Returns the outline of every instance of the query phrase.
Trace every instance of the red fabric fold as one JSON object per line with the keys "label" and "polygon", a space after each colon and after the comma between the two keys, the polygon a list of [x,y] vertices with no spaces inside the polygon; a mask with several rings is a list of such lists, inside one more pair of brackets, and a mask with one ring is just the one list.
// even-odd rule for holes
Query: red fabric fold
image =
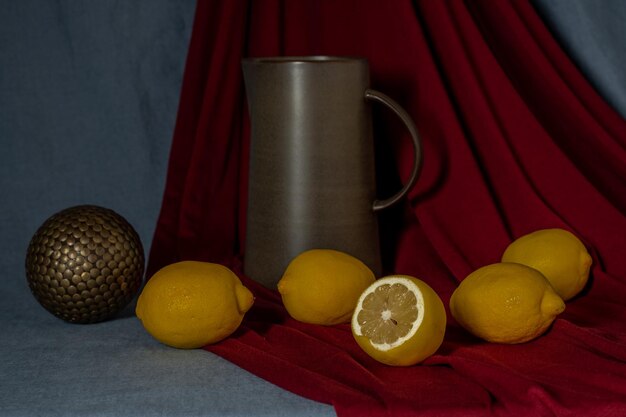
{"label": "red fabric fold", "polygon": [[[232,267],[255,294],[257,301],[234,336],[206,348],[259,376],[299,395],[333,405],[340,416],[389,415],[457,416],[512,415],[545,416],[626,416],[626,259],[622,254],[626,239],[626,122],[605,104],[567,58],[527,1],[400,1],[285,2],[277,1],[198,1],[162,208],[152,246],[148,274],[173,261],[193,259],[224,263]],[[485,343],[470,336],[450,318],[442,349],[422,364],[407,368],[388,367],[372,360],[358,348],[347,325],[326,327],[303,324],[288,317],[276,292],[268,290],[243,276],[240,266],[245,228],[249,128],[240,64],[242,56],[313,55],[361,55],[370,59],[372,86],[398,100],[415,120],[423,140],[424,163],[420,180],[403,204],[380,214],[384,268],[387,272],[415,275],[429,283],[447,304],[454,288],[472,269],[497,261],[510,240],[536,229],[556,226],[570,230],[583,240],[593,257],[591,282],[583,294],[570,302],[549,333],[530,343],[512,346]],[[380,197],[393,193],[411,170],[411,143],[400,124],[382,109],[374,109]]]}

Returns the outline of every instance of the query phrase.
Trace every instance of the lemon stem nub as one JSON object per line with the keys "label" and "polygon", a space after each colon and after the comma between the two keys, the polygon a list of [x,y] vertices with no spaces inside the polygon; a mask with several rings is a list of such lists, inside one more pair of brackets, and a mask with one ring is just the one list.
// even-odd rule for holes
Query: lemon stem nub
{"label": "lemon stem nub", "polygon": [[546,314],[553,316],[555,316],[561,313],[565,310],[565,304],[563,300],[555,293],[551,292],[547,292],[542,299],[541,306],[541,311]]}
{"label": "lemon stem nub", "polygon": [[241,285],[236,287],[236,295],[238,308],[241,313],[247,312],[251,307],[254,301],[254,296],[245,286]]}

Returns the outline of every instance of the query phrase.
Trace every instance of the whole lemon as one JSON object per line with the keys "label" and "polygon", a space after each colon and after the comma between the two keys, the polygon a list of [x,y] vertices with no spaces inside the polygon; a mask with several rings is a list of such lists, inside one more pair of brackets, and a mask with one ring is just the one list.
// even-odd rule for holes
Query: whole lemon
{"label": "whole lemon", "polygon": [[313,249],[301,253],[290,262],[277,286],[284,305],[291,317],[300,321],[314,324],[331,325],[348,322],[356,305],[358,299],[361,294],[375,279],[373,272],[362,262],[353,256],[339,251],[327,249]]}
{"label": "whole lemon", "polygon": [[450,309],[453,316],[461,326],[476,336],[490,342],[507,343],[522,343],[538,337],[547,330],[558,314],[564,311],[565,304],[542,274],[533,268],[518,263],[495,263],[478,269],[467,276],[452,294],[450,301]]}
{"label": "whole lemon", "polygon": [[239,327],[245,312],[249,310],[253,303],[253,295],[230,269],[222,265],[212,263],[192,261],[184,261],[169,265],[156,272],[147,283],[139,296],[136,308],[136,314],[145,328],[154,338],[167,345],[178,348],[196,348],[219,341],[229,336]]}
{"label": "whole lemon", "polygon": [[582,242],[574,234],[562,229],[554,228],[539,230],[523,236],[512,242],[506,249],[502,257],[502,262],[516,262],[532,267],[540,271],[548,280],[559,295],[565,300],[571,299],[583,289],[588,280],[592,259]]}
{"label": "whole lemon", "polygon": [[443,342],[446,325],[446,313],[443,303],[434,290],[423,281],[411,276],[395,275],[379,279],[367,288],[360,297],[353,315],[351,325],[353,335],[358,344],[368,355],[382,363],[395,366],[409,366],[420,362],[435,353]]}

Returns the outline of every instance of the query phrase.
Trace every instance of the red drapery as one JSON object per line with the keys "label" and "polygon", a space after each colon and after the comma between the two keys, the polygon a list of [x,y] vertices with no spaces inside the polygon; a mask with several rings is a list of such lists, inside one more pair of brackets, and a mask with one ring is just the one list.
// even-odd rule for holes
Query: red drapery
{"label": "red drapery", "polygon": [[[626,122],[604,103],[569,61],[527,1],[292,1],[199,1],[188,56],[162,209],[154,238],[148,273],[177,260],[194,259],[225,263],[239,272],[245,228],[249,128],[240,64],[243,56],[298,55],[360,55],[370,59],[373,87],[397,99],[413,117],[423,138],[424,163],[421,177],[404,204],[381,216],[383,256],[386,271],[415,275],[429,283],[446,303],[458,282],[476,267],[497,261],[507,244],[514,238],[540,228],[559,227],[571,230],[583,240],[594,258],[590,286],[582,296],[572,300],[546,336],[522,345],[487,344],[471,337],[450,320],[442,349],[420,366],[396,369],[375,363],[355,346],[348,326],[320,327],[296,322],[287,316],[277,295],[242,277],[258,298],[239,331],[221,343],[206,348],[271,382],[306,397],[333,405],[340,416],[383,415],[466,416],[491,415],[626,416],[626,255]],[[409,139],[393,118],[382,111],[375,113],[380,196],[395,189],[411,168]]]}

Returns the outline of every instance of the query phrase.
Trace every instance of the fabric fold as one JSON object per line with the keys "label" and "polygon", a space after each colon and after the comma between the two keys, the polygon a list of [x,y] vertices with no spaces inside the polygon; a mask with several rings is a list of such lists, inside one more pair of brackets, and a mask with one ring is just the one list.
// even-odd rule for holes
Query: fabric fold
{"label": "fabric fold", "polygon": [[[621,416],[626,414],[626,261],[622,253],[626,243],[626,122],[599,97],[558,46],[528,1],[395,1],[290,2],[206,1],[198,2],[171,154],[164,200],[150,255],[148,274],[171,262],[188,259],[220,262],[234,269],[257,298],[239,330],[231,337],[206,349],[277,385],[302,396],[333,405],[339,416],[511,416]],[[457,284],[475,268],[498,261],[505,247],[515,238],[541,228],[562,227],[577,234],[593,256],[590,282],[582,294],[570,301],[547,334],[521,346],[484,343],[468,334],[449,315],[445,339],[439,351],[420,365],[404,368],[387,367],[368,357],[353,340],[349,325],[326,327],[299,323],[288,316],[277,293],[247,278],[241,271],[247,200],[247,174],[250,131],[240,61],[244,56],[313,55],[362,55],[370,61],[371,86],[397,100],[415,120],[422,138],[424,161],[419,182],[402,204],[380,214],[381,242],[385,272],[415,275],[434,287],[446,305]],[[403,127],[386,111],[373,106],[379,197],[395,193],[412,168],[411,144]]]}

